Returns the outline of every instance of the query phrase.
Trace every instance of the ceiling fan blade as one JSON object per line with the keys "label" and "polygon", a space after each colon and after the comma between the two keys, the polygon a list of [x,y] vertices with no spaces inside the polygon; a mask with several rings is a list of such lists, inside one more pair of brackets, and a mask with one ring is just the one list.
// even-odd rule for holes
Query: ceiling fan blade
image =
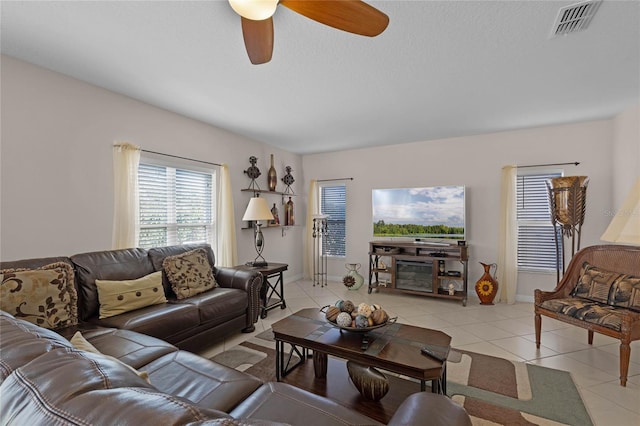
{"label": "ceiling fan blade", "polygon": [[377,9],[359,0],[281,0],[280,4],[300,14],[323,24],[348,32],[371,37],[376,36],[383,32],[386,28],[389,22],[388,16]]}
{"label": "ceiling fan blade", "polygon": [[250,60],[252,64],[261,64],[269,62],[272,57],[274,38],[273,21],[271,17],[267,19],[258,21],[246,19],[242,16],[242,27],[245,46]]}

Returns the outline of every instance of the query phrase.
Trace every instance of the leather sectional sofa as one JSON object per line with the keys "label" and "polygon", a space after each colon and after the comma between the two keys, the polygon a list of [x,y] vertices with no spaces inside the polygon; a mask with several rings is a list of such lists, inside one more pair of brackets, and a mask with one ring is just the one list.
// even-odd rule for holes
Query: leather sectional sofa
{"label": "leather sectional sofa", "polygon": [[[212,340],[240,331],[252,332],[260,311],[259,293],[263,277],[257,272],[243,271],[230,268],[216,268],[214,253],[208,244],[192,244],[148,249],[136,248],[117,250],[110,250],[78,254],[68,257],[53,257],[5,262],[0,263],[0,270],[28,268],[34,269],[57,262],[69,264],[73,268],[78,301],[78,318],[80,322],[86,322],[105,327],[131,330],[159,338],[183,349],[195,351],[210,344]],[[99,319],[99,301],[96,280],[134,280],[163,269],[162,264],[165,257],[178,255],[200,248],[206,250],[218,287],[194,296],[178,300],[163,272],[162,282],[167,303],[157,304],[103,319]]]}
{"label": "leather sectional sofa", "polygon": [[[284,424],[312,426],[341,425],[379,425],[376,421],[327,399],[283,383],[263,383],[253,376],[221,365],[178,348],[159,339],[132,331],[97,327],[87,323],[54,331],[43,328],[0,311],[1,354],[0,359],[0,424],[5,425],[106,425],[110,424],[127,425],[153,424],[172,425],[261,425]],[[427,418],[430,425],[471,425],[469,418],[463,409],[444,396],[420,391],[407,398],[390,421],[389,425],[408,425],[425,424]],[[78,331],[101,353],[88,352],[75,348],[65,336],[71,336]],[[126,365],[148,374],[147,381]]]}
{"label": "leather sectional sofa", "polygon": [[[253,330],[259,311],[260,274],[215,267],[213,273],[219,286],[195,296],[177,299],[165,275],[162,282],[167,301],[102,319],[96,280],[133,280],[163,270],[163,261],[168,257],[204,248],[210,265],[214,265],[213,252],[208,245],[166,247],[148,250],[140,249],[113,250],[60,257],[24,260],[0,263],[4,296],[26,282],[19,282],[12,270],[23,268],[32,270],[55,263],[70,271],[75,289],[73,307],[79,321],[53,329],[41,327],[0,310],[0,425],[48,424],[119,425],[159,424],[166,425],[268,425],[277,424],[306,425],[378,425],[374,420],[325,398],[283,383],[274,382],[264,383],[256,377],[227,367],[187,351],[210,345],[210,341],[232,332]],[[426,418],[430,425],[471,425],[465,410],[444,396],[421,392],[407,397],[390,421],[391,425],[423,424]],[[47,300],[30,308],[58,317]],[[77,332],[90,348],[79,346],[76,340]],[[44,284],[57,284],[61,290],[65,284],[55,280]],[[24,308],[15,310],[22,317]]]}

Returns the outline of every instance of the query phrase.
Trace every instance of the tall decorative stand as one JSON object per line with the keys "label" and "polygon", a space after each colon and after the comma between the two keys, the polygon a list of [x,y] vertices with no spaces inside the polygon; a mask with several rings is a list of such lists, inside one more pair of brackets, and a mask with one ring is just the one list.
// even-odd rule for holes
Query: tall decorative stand
{"label": "tall decorative stand", "polygon": [[313,218],[313,231],[312,235],[314,240],[313,245],[313,286],[319,285],[323,287],[327,285],[327,257],[323,249],[323,239],[327,234],[328,230],[327,221],[327,215],[315,215]]}
{"label": "tall decorative stand", "polygon": [[571,240],[571,257],[580,249],[581,230],[584,220],[586,204],[586,191],[589,180],[588,176],[570,176],[550,179],[546,182],[549,195],[551,218],[554,230],[556,253],[556,259],[561,258],[561,265],[557,260],[557,281],[560,282],[561,270],[563,275],[566,267],[564,244],[559,243],[566,238]]}

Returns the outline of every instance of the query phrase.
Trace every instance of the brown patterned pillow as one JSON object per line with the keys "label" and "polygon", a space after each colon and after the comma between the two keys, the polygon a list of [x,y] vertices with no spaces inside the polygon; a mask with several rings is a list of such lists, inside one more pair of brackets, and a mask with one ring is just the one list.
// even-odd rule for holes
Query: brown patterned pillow
{"label": "brown patterned pillow", "polygon": [[37,269],[10,269],[0,271],[0,308],[16,317],[46,328],[54,329],[78,324],[77,301],[77,294],[74,284],[74,270],[67,262],[56,262]]}
{"label": "brown patterned pillow", "polygon": [[178,299],[184,299],[209,290],[218,286],[213,274],[213,271],[208,259],[207,252],[204,248],[200,248],[177,255],[166,257],[162,264],[163,269]]}
{"label": "brown patterned pillow", "polygon": [[615,272],[609,271],[590,265],[588,262],[584,262],[581,268],[581,274],[574,291],[573,295],[584,299],[604,303],[609,303],[611,291],[612,287],[616,281],[622,274]]}
{"label": "brown patterned pillow", "polygon": [[636,311],[640,311],[640,278],[628,275],[620,275],[613,285],[609,302],[610,305],[628,308]]}
{"label": "brown patterned pillow", "polygon": [[583,299],[607,304],[612,306],[629,308],[630,309],[640,311],[640,278],[607,270],[590,265],[588,262],[584,262],[581,268],[581,274],[577,284],[573,291],[573,295]]}
{"label": "brown patterned pillow", "polygon": [[167,303],[162,284],[162,272],[158,271],[134,280],[110,281],[112,280],[100,280],[96,279],[99,303],[99,318],[103,319],[141,308],[157,304]]}

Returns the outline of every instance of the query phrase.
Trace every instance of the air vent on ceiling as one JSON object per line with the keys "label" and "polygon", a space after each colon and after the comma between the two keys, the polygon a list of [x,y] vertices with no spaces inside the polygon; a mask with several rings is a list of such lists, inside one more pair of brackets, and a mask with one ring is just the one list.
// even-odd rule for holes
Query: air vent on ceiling
{"label": "air vent on ceiling", "polygon": [[601,2],[601,0],[588,0],[561,8],[552,29],[551,37],[555,37],[579,31],[585,30],[589,25]]}

